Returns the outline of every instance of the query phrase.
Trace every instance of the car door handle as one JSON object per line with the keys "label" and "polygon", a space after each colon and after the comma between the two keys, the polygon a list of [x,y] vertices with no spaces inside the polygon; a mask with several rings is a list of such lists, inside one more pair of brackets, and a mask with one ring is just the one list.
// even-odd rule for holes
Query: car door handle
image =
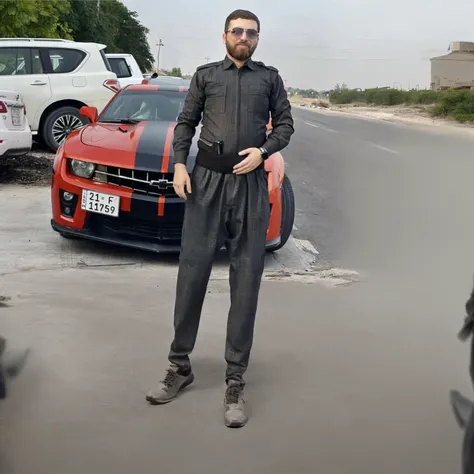
{"label": "car door handle", "polygon": [[47,83],[48,82],[37,81],[33,81],[35,82],[31,83],[31,85],[46,85]]}

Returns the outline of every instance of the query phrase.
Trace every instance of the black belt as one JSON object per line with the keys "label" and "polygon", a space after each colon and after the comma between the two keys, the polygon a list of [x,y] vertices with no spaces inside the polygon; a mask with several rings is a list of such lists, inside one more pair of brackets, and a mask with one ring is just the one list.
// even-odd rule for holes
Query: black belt
{"label": "black belt", "polygon": [[[207,152],[200,149],[197,154],[196,160],[196,164],[203,167],[217,172],[224,173],[233,173],[234,166],[246,158],[237,154],[220,154],[220,155],[213,153]],[[255,169],[264,169],[264,164],[263,162]]]}

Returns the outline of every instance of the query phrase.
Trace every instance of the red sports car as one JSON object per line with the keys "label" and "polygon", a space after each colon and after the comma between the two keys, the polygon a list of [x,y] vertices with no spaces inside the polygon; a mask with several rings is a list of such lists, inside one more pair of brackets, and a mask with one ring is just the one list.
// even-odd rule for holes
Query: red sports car
{"label": "red sports car", "polygon": [[[173,134],[177,118],[183,107],[188,87],[185,81],[177,84],[144,84],[127,86],[115,95],[100,114],[92,107],[83,107],[80,113],[91,121],[82,128],[72,131],[58,150],[54,161],[51,192],[52,204],[52,228],[63,236],[83,238],[158,252],[179,252],[185,202],[175,194],[173,187]],[[274,251],[283,247],[291,234],[295,212],[293,192],[289,178],[285,173],[284,161],[281,153],[275,153],[264,163],[268,176],[271,216],[267,234],[267,250]],[[197,152],[198,129],[192,145],[188,161],[188,171],[192,172]]]}

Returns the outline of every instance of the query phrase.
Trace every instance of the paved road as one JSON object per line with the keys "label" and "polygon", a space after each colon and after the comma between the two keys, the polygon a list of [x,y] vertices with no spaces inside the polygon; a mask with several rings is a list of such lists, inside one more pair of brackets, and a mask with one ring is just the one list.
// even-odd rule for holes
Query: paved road
{"label": "paved road", "polygon": [[[51,238],[42,217],[48,215],[47,199],[32,196],[32,191],[0,202],[4,213],[0,241],[0,261],[14,271],[0,272],[0,292],[11,297],[10,307],[0,310],[0,326],[6,333],[34,342],[36,356],[25,375],[14,388],[16,396],[1,407],[0,455],[15,474],[48,474],[52,472],[118,474],[132,472],[263,474],[326,474],[407,473],[454,474],[459,472],[461,435],[448,408],[448,390],[454,386],[468,392],[467,349],[455,339],[474,272],[474,222],[472,215],[473,138],[458,134],[295,109],[298,131],[286,154],[298,205],[295,237],[310,240],[319,252],[320,265],[357,270],[362,281],[346,287],[329,288],[316,282],[301,284],[294,279],[264,280],[248,389],[251,422],[243,431],[228,431],[222,424],[222,356],[228,300],[228,283],[220,278],[211,282],[194,360],[197,377],[196,385],[171,406],[150,408],[143,402],[143,392],[160,376],[172,332],[171,317],[176,269],[171,265],[76,266],[79,259],[97,264],[101,257],[80,245],[60,243]],[[133,263],[137,259],[123,254],[105,259],[110,262]],[[21,204],[31,219],[26,222],[11,206]]]}
{"label": "paved road", "polygon": [[459,272],[463,260],[470,271],[466,256],[471,255],[474,230],[472,216],[474,163],[473,154],[474,136],[455,131],[444,131],[436,127],[422,127],[358,118],[340,114],[320,113],[295,107],[296,129],[295,137],[284,155],[289,162],[288,171],[294,183],[298,211],[295,235],[310,240],[324,259],[332,263],[359,270],[377,271],[409,277],[435,268],[443,273]]}

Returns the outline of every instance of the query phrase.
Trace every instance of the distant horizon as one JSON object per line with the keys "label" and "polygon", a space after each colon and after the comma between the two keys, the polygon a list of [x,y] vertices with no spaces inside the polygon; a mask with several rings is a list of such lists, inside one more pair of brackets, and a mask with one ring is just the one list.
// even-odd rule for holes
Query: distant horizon
{"label": "distant horizon", "polygon": [[[363,91],[365,90],[376,89],[383,89],[385,88],[390,89],[394,89],[402,91],[421,90],[431,90],[431,87],[427,87],[425,88],[419,87],[418,89],[414,88],[403,88],[387,86],[380,85],[378,86],[364,88],[356,87],[351,87],[347,86],[349,90],[353,90],[360,89]],[[317,89],[309,87],[306,88],[296,87],[289,85],[288,84],[287,89],[297,90],[295,89],[302,90],[313,90],[317,92],[322,92],[326,91],[328,92],[334,89],[335,87],[328,89]],[[341,84],[338,85],[342,85],[342,82]]]}
{"label": "distant horizon", "polygon": [[146,0],[121,0],[129,9],[137,12],[140,20],[150,31],[148,38],[152,54],[156,59],[158,38],[163,41],[160,56],[160,68],[181,67],[183,74],[193,74],[199,65],[222,59],[226,54],[221,39],[225,18],[235,8],[248,8],[258,15],[261,21],[261,39],[255,58],[277,68],[287,84],[300,89],[329,90],[345,82],[350,89],[386,86],[407,90],[412,88],[429,89],[431,80],[430,58],[446,54],[452,41],[474,41],[474,32],[471,20],[474,16],[474,2],[467,0],[453,0],[448,3],[437,0],[400,0],[395,4],[386,4],[377,0],[320,0],[316,3],[309,0],[294,0],[289,8],[278,8],[274,1],[260,0],[257,9],[255,2],[244,1],[237,5],[231,0],[208,0],[204,9],[201,4],[187,0],[180,4],[178,22],[175,9],[165,9]]}

